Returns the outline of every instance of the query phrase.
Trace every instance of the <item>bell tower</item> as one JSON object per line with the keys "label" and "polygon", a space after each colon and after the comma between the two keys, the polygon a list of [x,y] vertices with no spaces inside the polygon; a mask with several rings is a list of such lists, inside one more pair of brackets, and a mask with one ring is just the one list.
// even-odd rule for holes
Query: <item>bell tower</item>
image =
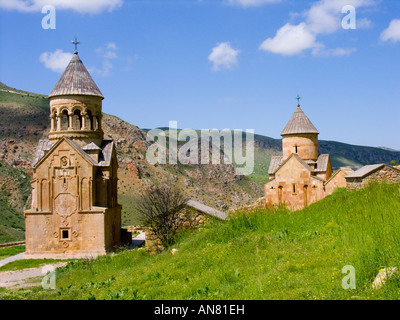
{"label": "bell tower", "polygon": [[104,98],[102,94],[79,57],[76,50],[74,55],[64,72],[52,91],[49,96],[50,104],[50,111],[51,127],[49,135],[49,140],[54,142],[64,136],[69,138],[81,147],[94,142],[99,148],[103,139],[102,120],[102,101]]}
{"label": "bell tower", "polygon": [[319,158],[319,152],[318,137],[319,133],[318,131],[300,107],[298,102],[297,108],[281,134],[282,138],[283,156],[283,161],[287,159],[290,155],[294,153],[298,154],[301,159],[315,161]]}

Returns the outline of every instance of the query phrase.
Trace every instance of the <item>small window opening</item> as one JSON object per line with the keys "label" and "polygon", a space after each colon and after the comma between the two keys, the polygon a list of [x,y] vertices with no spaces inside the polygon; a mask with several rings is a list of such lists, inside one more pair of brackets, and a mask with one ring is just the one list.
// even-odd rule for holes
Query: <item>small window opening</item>
{"label": "small window opening", "polygon": [[62,239],[69,239],[69,230],[62,230]]}
{"label": "small window opening", "polygon": [[296,184],[292,184],[292,193],[295,194],[296,194],[296,190],[297,192],[296,188]]}
{"label": "small window opening", "polygon": [[298,151],[298,146],[296,144],[295,148],[295,152],[297,155]]}

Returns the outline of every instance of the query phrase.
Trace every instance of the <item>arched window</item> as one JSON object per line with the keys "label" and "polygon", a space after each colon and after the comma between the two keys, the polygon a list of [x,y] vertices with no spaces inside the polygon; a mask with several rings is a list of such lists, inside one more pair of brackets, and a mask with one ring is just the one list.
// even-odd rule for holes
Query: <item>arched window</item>
{"label": "arched window", "polygon": [[304,185],[303,189],[304,197],[304,206],[307,207],[308,205],[308,185]]}
{"label": "arched window", "polygon": [[57,120],[58,120],[56,111],[53,111],[51,115],[51,131],[53,131],[57,130]]}
{"label": "arched window", "polygon": [[85,121],[86,123],[86,128],[89,130],[93,130],[93,116],[90,110],[87,113]]}
{"label": "arched window", "polygon": [[61,128],[63,131],[68,130],[69,125],[69,121],[68,112],[69,111],[65,110],[62,112],[61,123]]}
{"label": "arched window", "polygon": [[278,188],[278,204],[281,205],[282,203],[283,192],[283,188],[284,187],[280,186]]}
{"label": "arched window", "polygon": [[73,120],[73,126],[74,130],[81,130],[82,126],[82,119],[81,112],[79,109],[74,111]]}

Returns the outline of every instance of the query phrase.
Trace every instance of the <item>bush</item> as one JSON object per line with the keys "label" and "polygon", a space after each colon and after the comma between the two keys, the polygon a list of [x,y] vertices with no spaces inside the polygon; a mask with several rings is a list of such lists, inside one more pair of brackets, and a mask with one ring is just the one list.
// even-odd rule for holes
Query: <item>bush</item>
{"label": "bush", "polygon": [[163,246],[167,246],[173,242],[179,227],[176,221],[181,211],[186,206],[187,199],[182,189],[175,185],[161,184],[157,185],[151,186],[144,190],[141,195],[135,199],[134,206],[134,210],[144,226],[151,228],[154,235],[156,237],[160,240]]}

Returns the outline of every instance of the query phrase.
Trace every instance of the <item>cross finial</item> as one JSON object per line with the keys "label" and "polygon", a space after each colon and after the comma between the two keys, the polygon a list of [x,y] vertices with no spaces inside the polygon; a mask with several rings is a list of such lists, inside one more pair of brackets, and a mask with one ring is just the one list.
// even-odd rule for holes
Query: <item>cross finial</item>
{"label": "cross finial", "polygon": [[75,52],[73,53],[77,54],[78,53],[77,48],[77,47],[80,42],[78,42],[76,37],[75,36],[75,41],[72,41],[72,42],[75,46]]}
{"label": "cross finial", "polygon": [[298,106],[300,106],[300,99],[301,99],[299,95],[298,94],[296,99],[298,100]]}

